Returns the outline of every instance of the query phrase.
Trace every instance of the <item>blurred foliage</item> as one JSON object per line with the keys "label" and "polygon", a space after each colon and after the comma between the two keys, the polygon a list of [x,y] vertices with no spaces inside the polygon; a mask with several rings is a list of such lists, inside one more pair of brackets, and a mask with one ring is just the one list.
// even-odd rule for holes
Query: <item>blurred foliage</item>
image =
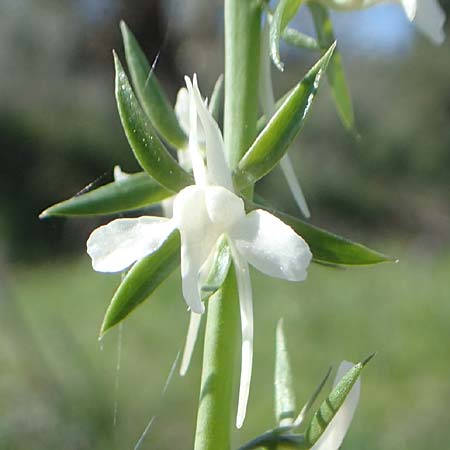
{"label": "blurred foliage", "polygon": [[[122,353],[118,389],[116,385],[118,329],[111,331],[101,343],[96,344],[101,319],[120,276],[106,276],[91,271],[86,258],[69,264],[47,264],[38,268],[17,270],[10,276],[11,286],[2,283],[0,297],[0,359],[3,369],[0,376],[0,405],[2,412],[0,428],[0,449],[47,449],[52,448],[101,450],[132,449],[154,413],[159,416],[140,449],[171,449],[188,450],[192,445],[201,363],[201,345],[196,349],[192,367],[184,379],[175,373],[164,400],[160,401],[161,392],[177,352],[182,349],[188,318],[181,295],[179,275],[175,274],[123,326]],[[312,265],[307,282],[286,284],[253,272],[255,297],[255,362],[248,416],[235,447],[273,425],[273,388],[275,329],[279,316],[284,319],[298,402],[304,403],[331,363],[336,368],[342,359],[357,360],[374,351],[378,351],[376,358],[363,377],[361,399],[356,416],[344,445],[345,449],[386,450],[441,450],[447,440],[447,402],[450,397],[448,378],[448,319],[450,312],[448,297],[448,275],[450,268],[448,253],[431,260],[421,252],[412,252],[396,245],[388,251],[399,256],[403,264],[347,271],[338,271]],[[117,401],[116,427],[113,419]]]}

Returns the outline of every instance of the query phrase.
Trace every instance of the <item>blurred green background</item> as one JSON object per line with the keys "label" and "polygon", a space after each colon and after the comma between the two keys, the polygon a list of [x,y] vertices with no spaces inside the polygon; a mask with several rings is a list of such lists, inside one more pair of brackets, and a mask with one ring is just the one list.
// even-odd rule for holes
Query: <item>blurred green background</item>
{"label": "blurred green background", "polygon": [[[0,140],[1,146],[0,187],[0,449],[133,449],[153,414],[158,415],[140,449],[192,449],[202,349],[197,348],[191,372],[183,379],[175,375],[163,401],[160,395],[173,362],[183,343],[188,319],[177,272],[153,297],[123,324],[121,347],[118,328],[99,343],[96,336],[106,307],[119,279],[93,272],[84,250],[86,238],[95,226],[108,220],[50,220],[39,222],[37,216],[46,206],[73,195],[94,180],[96,185],[111,180],[114,163],[131,172],[138,169],[127,146],[114,104],[111,48],[122,52],[118,22],[124,18],[152,60],[159,53],[157,73],[173,100],[185,74],[198,73],[203,92],[208,94],[223,66],[223,17],[219,1],[95,0],[0,0]],[[255,368],[247,422],[236,436],[236,445],[274,425],[272,415],[274,338],[277,319],[283,316],[296,378],[299,408],[330,364],[337,366],[341,359],[359,360],[375,350],[379,353],[365,373],[360,406],[343,448],[397,450],[442,449],[447,446],[448,403],[450,399],[450,251],[449,240],[450,228],[450,42],[436,48],[418,35],[406,20],[400,7],[393,4],[355,13],[333,16],[352,92],[361,139],[356,140],[341,128],[326,85],[322,90],[311,117],[291,154],[313,213],[313,223],[371,245],[400,259],[399,264],[345,271],[313,266],[305,284],[285,284],[254,273],[255,309]],[[315,56],[283,46],[286,74],[273,74],[278,95],[294,84],[312,63]],[[261,182],[260,190],[284,210],[298,214],[279,171]],[[310,21],[304,12],[296,25],[309,31]]]}

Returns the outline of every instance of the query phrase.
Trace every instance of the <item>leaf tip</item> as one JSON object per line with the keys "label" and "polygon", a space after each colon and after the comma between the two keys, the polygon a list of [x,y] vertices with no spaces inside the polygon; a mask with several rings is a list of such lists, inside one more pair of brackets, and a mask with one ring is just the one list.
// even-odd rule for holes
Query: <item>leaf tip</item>
{"label": "leaf tip", "polygon": [[48,208],[46,209],[39,214],[38,217],[40,220],[48,218],[51,214],[50,213],[50,208]]}
{"label": "leaf tip", "polygon": [[362,367],[365,367],[372,359],[372,358],[376,356],[377,352],[374,352],[371,354],[362,361],[360,363]]}

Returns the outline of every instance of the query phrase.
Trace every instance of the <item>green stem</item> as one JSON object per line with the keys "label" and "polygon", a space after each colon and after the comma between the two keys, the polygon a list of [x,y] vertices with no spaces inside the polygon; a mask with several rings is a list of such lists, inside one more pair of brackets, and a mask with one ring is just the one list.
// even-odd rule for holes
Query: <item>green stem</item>
{"label": "green stem", "polygon": [[[197,426],[195,440],[195,450],[230,450],[230,433],[235,420],[233,389],[237,347],[239,336],[239,305],[234,268],[232,267],[222,288],[209,301],[203,360],[200,400],[197,418]],[[224,136],[226,157],[230,166],[233,171],[242,156],[256,137],[256,129],[258,105],[259,51],[260,42],[261,0],[225,0],[225,85]]]}
{"label": "green stem", "polygon": [[231,169],[235,169],[241,158],[256,137],[256,128],[258,105],[258,86],[259,72],[261,17],[261,0],[225,0],[225,95],[224,118],[224,136],[227,159]]}
{"label": "green stem", "polygon": [[232,266],[226,280],[221,289],[208,300],[208,312],[205,336],[201,386],[195,441],[195,450],[230,450],[230,443],[231,421],[234,416],[232,407],[234,371],[238,332],[238,324],[239,314],[237,288],[234,270]]}

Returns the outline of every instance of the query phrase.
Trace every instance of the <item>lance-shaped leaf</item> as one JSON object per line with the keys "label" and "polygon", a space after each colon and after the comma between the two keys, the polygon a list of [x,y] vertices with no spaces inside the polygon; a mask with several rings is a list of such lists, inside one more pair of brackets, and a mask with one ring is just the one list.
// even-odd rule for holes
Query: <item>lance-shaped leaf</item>
{"label": "lance-shaped leaf", "polygon": [[270,52],[273,62],[280,71],[284,71],[284,64],[281,62],[279,48],[281,35],[286,26],[297,12],[303,0],[280,0],[272,17],[270,28]]}
{"label": "lance-shaped leaf", "polygon": [[371,265],[386,262],[394,262],[395,259],[355,242],[320,228],[293,216],[281,212],[271,208],[263,198],[256,196],[259,204],[247,202],[246,207],[251,210],[259,208],[265,209],[276,216],[289,226],[306,241],[313,255],[313,262],[331,266],[358,266]]}
{"label": "lance-shaped leaf", "polygon": [[276,338],[276,348],[275,371],[274,389],[275,399],[275,415],[277,422],[280,426],[289,425],[293,423],[296,413],[296,402],[293,384],[293,379],[291,370],[283,327],[283,321],[281,318],[277,325]]}
{"label": "lance-shaped leaf", "polygon": [[116,76],[116,98],[121,121],[130,146],[136,158],[143,169],[159,183],[169,190],[176,192],[189,185],[194,183],[192,176],[181,168],[167,150],[164,145],[158,137],[148,118],[140,106],[131,87],[128,79],[116,54],[114,53]]}
{"label": "lance-shaped leaf", "polygon": [[371,355],[363,361],[357,364],[346,373],[337,384],[327,398],[322,404],[312,419],[310,424],[305,433],[305,440],[309,448],[315,444],[324,432],[344,402],[367,363],[371,360],[374,355]]}
{"label": "lance-shaped leaf", "polygon": [[201,271],[200,278],[201,289],[203,298],[209,297],[219,289],[221,288],[226,278],[232,261],[231,252],[228,242],[228,238],[223,234],[217,241],[215,246],[211,254],[208,258]]}
{"label": "lance-shaped leaf", "polygon": [[100,333],[100,337],[109,329],[120,322],[131,312],[151,295],[154,291],[173,271],[179,265],[180,259],[180,240],[179,233],[176,229],[167,239],[158,250],[142,259],[135,264],[127,274],[117,289],[105,314]]}
{"label": "lance-shaped leaf", "polygon": [[128,175],[122,180],[109,183],[92,190],[56,204],[50,207],[41,213],[39,217],[42,218],[56,216],[88,216],[112,214],[137,209],[157,203],[174,194],[160,185],[145,173],[137,173]]}
{"label": "lance-shaped leaf", "polygon": [[394,259],[360,244],[337,235],[286,214],[278,212],[274,212],[274,214],[295,230],[308,244],[313,255],[313,261],[334,266],[352,266],[371,265],[386,262],[393,262]]}
{"label": "lance-shaped leaf", "polygon": [[124,46],[126,59],[134,89],[140,102],[142,107],[156,129],[167,142],[179,149],[186,147],[188,142],[187,137],[181,127],[173,109],[154,72],[154,68],[149,63],[147,59],[135,37],[123,21],[120,24]]}
{"label": "lance-shaped leaf", "polygon": [[258,136],[250,148],[241,159],[235,174],[235,184],[241,190],[253,184],[272,170],[278,163],[286,152],[289,146],[300,131],[304,124],[312,103],[317,93],[321,79],[335,47],[334,43],[325,54],[307,74],[301,82],[297,84]]}
{"label": "lance-shaped leaf", "polygon": [[[346,79],[342,59],[340,52],[336,49],[329,63],[327,74],[327,78],[332,91],[334,101],[337,111],[342,123],[346,129],[354,131],[355,121],[353,106],[351,96]],[[317,2],[310,2],[308,5],[313,17],[314,22],[318,37],[319,44],[323,48],[328,48],[335,40],[332,23],[328,14],[327,8]]]}

